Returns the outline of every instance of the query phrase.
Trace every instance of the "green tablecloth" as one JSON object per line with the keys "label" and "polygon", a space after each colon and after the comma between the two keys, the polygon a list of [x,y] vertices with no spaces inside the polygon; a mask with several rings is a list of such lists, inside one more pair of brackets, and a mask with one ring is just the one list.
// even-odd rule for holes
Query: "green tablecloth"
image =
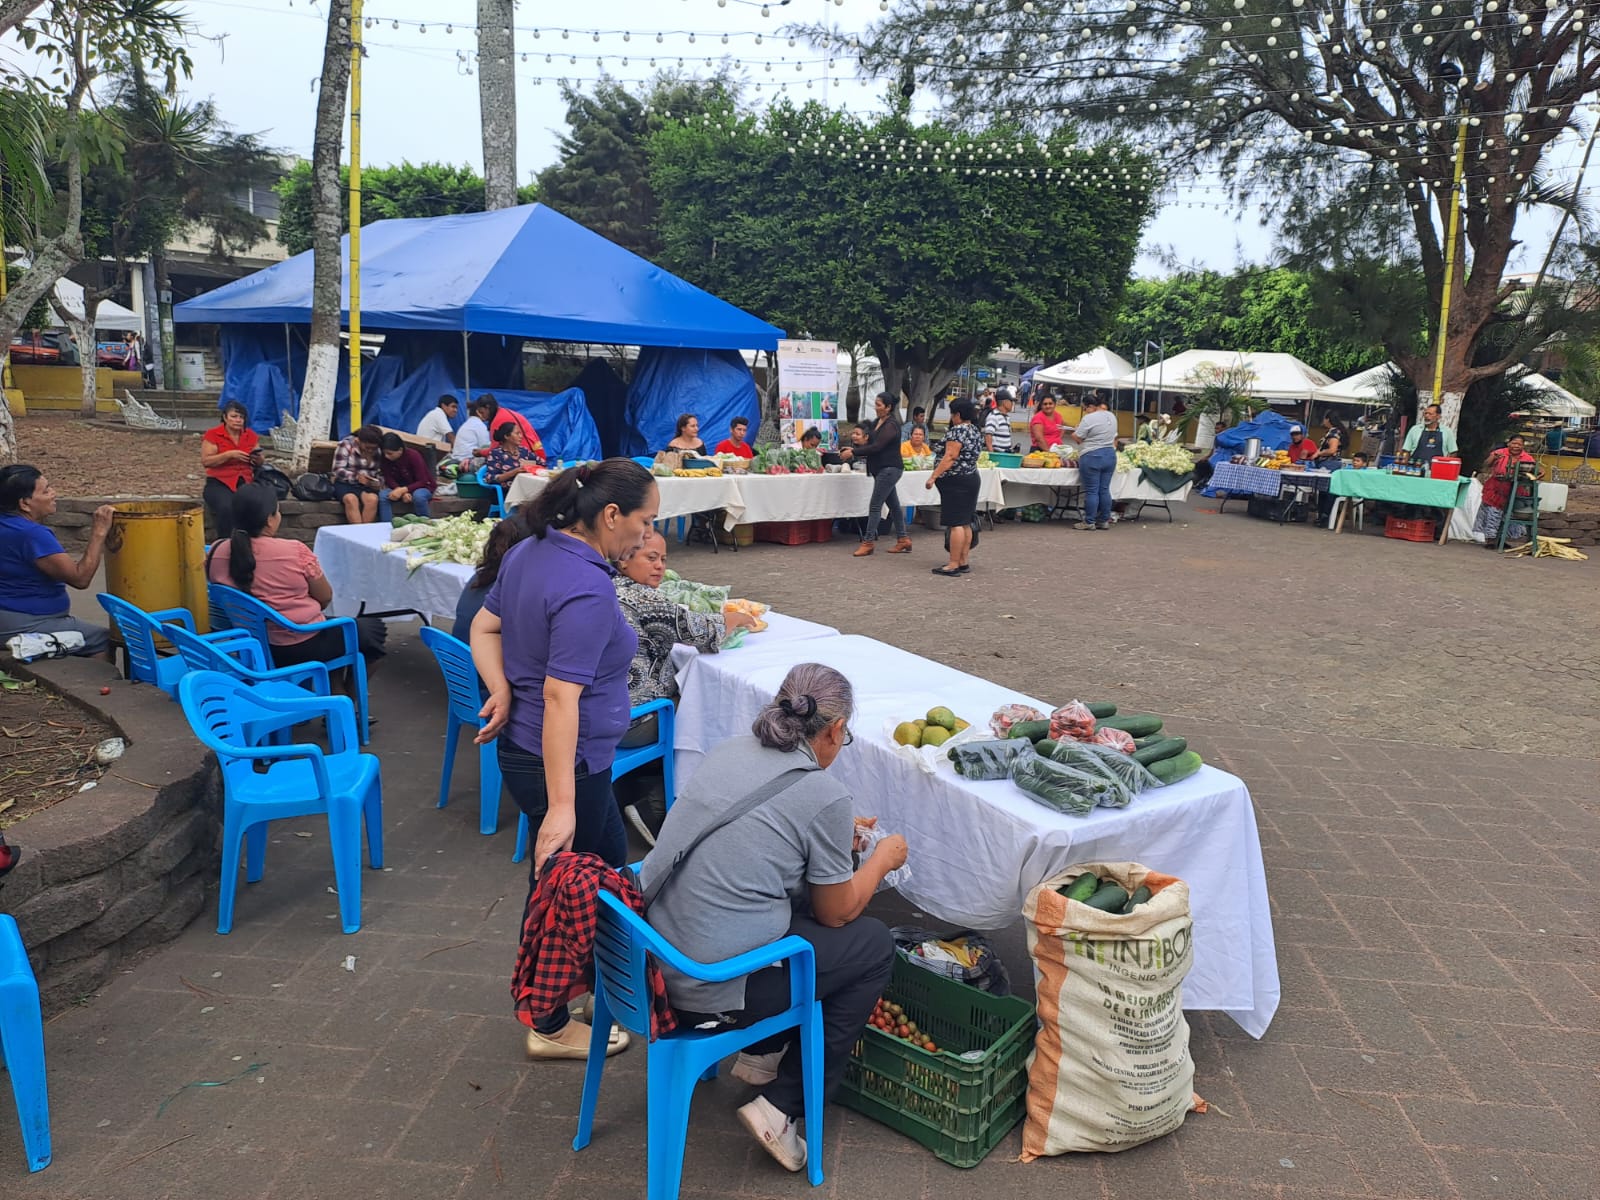
{"label": "green tablecloth", "polygon": [[1377,469],[1343,469],[1333,473],[1329,483],[1329,490],[1332,495],[1447,509],[1456,508],[1471,479],[1446,480],[1394,475]]}

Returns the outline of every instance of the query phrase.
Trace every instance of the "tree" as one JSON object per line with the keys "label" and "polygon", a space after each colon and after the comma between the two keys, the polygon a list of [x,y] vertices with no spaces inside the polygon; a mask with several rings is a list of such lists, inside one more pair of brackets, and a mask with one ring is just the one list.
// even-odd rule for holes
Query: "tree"
{"label": "tree", "polygon": [[[20,243],[30,254],[30,271],[0,305],[0,373],[12,339],[27,313],[52,290],[59,277],[83,256],[83,172],[88,164],[117,160],[122,148],[104,123],[85,119],[84,103],[106,64],[125,61],[136,51],[171,78],[189,73],[190,61],[181,43],[187,27],[181,12],[161,0],[90,0],[80,3],[52,0],[47,4],[12,4],[0,13],[0,20],[8,20],[18,41],[42,60],[46,69],[38,79],[27,79],[0,68],[0,83],[8,90],[27,90],[50,101],[45,154],[61,164],[61,191],[46,204],[38,197],[37,216],[17,230],[7,229],[7,239]],[[9,407],[0,402],[0,462],[13,460],[16,448]],[[13,148],[22,143],[11,133]]]}
{"label": "tree", "polygon": [[634,96],[612,78],[597,81],[592,97],[563,82],[569,131],[560,137],[557,161],[539,174],[540,199],[575,221],[649,260],[660,261],[661,243],[656,231],[657,205],[650,179],[649,142],[652,135],[665,126],[726,108],[736,96],[733,86],[725,75],[702,81],[664,72],[656,77],[645,100]]}
{"label": "tree", "polygon": [[653,137],[651,181],[660,207],[658,223],[666,264],[692,281],[798,335],[872,345],[891,395],[903,391],[921,405],[969,359],[1006,342],[1039,357],[1076,353],[1095,344],[1116,310],[1150,205],[1147,162],[1119,146],[1081,149],[1064,132],[1042,142],[1015,129],[973,135],[938,123],[918,127],[900,115],[869,121],[812,104],[800,109],[778,103],[760,118],[724,113],[666,127]]}
{"label": "tree", "polygon": [[514,0],[477,0],[478,75],[485,189],[485,207],[490,210],[511,207],[518,203],[516,156],[516,113]]}
{"label": "tree", "polygon": [[[362,225],[383,219],[427,217],[484,211],[486,182],[468,167],[429,163],[413,165],[409,162],[387,167],[362,167]],[[302,161],[276,184],[280,207],[278,239],[292,255],[312,247],[313,174],[311,164]],[[535,188],[528,184],[519,191],[517,203],[531,203],[535,197]],[[340,172],[340,193],[348,194],[348,166]],[[348,232],[348,205],[341,207],[341,232]]]}
{"label": "tree", "polygon": [[[1230,274],[1208,271],[1185,272],[1160,280],[1131,281],[1106,345],[1131,359],[1150,340],[1159,341],[1168,357],[1194,347],[1244,352],[1277,352],[1290,354],[1337,379],[1385,361],[1384,339],[1368,333],[1337,306],[1329,284],[1312,273],[1280,268],[1250,268]],[[1410,311],[1413,337],[1424,329],[1419,311]]]}
{"label": "tree", "polygon": [[1600,91],[1600,3],[1595,0],[1498,0],[1492,6],[1453,0],[1424,4],[1359,0],[1155,0],[1091,6],[1059,0],[959,5],[900,0],[892,14],[871,31],[860,53],[866,69],[883,78],[911,70],[968,118],[999,110],[1045,126],[1068,118],[1149,138],[1174,172],[1212,164],[1238,195],[1272,195],[1275,214],[1295,244],[1319,243],[1330,264],[1371,247],[1370,233],[1403,237],[1426,282],[1431,333],[1445,285],[1445,232],[1458,201],[1453,179],[1458,126],[1466,154],[1461,251],[1455,263],[1443,374],[1435,381],[1431,355],[1403,352],[1396,361],[1423,390],[1438,393],[1451,426],[1468,387],[1516,363],[1517,338],[1494,361],[1480,362],[1475,352],[1507,294],[1504,276],[1522,210],[1537,203],[1571,207],[1575,189],[1554,179],[1544,156],[1563,130],[1581,128],[1580,106]]}
{"label": "tree", "polygon": [[[344,197],[339,168],[351,61],[350,0],[330,0],[315,125],[311,174],[313,191],[311,213],[313,260],[312,314],[305,375],[291,464],[296,473],[308,470],[311,442],[328,435],[332,427],[342,325],[342,304]],[[351,346],[351,353],[359,353],[359,346]]]}

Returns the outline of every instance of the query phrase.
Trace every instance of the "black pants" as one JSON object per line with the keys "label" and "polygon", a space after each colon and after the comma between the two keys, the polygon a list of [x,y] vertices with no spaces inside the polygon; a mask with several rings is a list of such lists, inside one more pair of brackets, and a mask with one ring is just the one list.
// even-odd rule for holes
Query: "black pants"
{"label": "black pants", "polygon": [[230,537],[234,526],[233,507],[235,492],[219,479],[208,477],[203,485],[202,498],[204,506],[211,519],[216,539],[226,540]]}
{"label": "black pants", "polygon": [[[626,832],[612,792],[610,770],[591,775],[580,762],[576,771],[574,852],[596,854],[613,867],[623,867],[627,853]],[[535,853],[539,831],[549,804],[543,757],[515,746],[504,734],[498,739],[497,754],[505,785],[517,806],[529,818],[529,892],[524,908],[524,922],[537,885]],[[551,1036],[564,1029],[570,1016],[565,1006],[535,1024],[536,1031]]]}
{"label": "black pants", "polygon": [[[831,1102],[843,1078],[846,1063],[890,977],[895,952],[892,934],[880,920],[863,916],[838,929],[823,926],[809,915],[796,914],[788,932],[805,938],[814,947],[817,973],[816,994],[822,1006],[824,1073],[823,1104]],[[746,977],[745,1009],[722,1022],[741,1029],[790,1007],[789,971],[787,962]],[[805,1114],[801,1055],[797,1046],[782,1059],[776,1079],[760,1091],[768,1103],[793,1120]],[[792,1029],[751,1047],[746,1053],[770,1054],[798,1041],[798,1032]],[[719,1016],[680,1011],[676,1013],[683,1028],[720,1020]]]}
{"label": "black pants", "polygon": [[[276,644],[271,647],[274,666],[281,667],[315,661],[325,661],[343,656],[345,652],[344,632],[339,629],[326,629],[303,641],[286,645]],[[355,618],[357,629],[357,648],[369,667],[385,654],[387,627],[382,618],[362,616]]]}

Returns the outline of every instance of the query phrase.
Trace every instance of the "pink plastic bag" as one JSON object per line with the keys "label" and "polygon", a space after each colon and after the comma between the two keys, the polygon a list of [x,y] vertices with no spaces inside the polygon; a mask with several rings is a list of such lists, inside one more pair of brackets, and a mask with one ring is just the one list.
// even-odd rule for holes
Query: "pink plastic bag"
{"label": "pink plastic bag", "polygon": [[1102,728],[1095,733],[1091,740],[1095,744],[1111,747],[1128,754],[1132,754],[1136,748],[1135,740],[1132,735],[1123,730],[1111,728]]}
{"label": "pink plastic bag", "polygon": [[1050,737],[1055,740],[1089,741],[1095,736],[1096,718],[1081,701],[1075,700],[1056,709],[1050,716]]}

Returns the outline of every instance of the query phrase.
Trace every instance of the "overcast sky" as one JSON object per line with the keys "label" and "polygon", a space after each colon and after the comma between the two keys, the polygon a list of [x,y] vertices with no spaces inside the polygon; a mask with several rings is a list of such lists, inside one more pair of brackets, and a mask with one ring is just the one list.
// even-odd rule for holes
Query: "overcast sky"
{"label": "overcast sky", "polygon": [[[553,160],[564,116],[556,81],[564,77],[592,80],[604,70],[626,81],[648,80],[655,65],[708,72],[725,56],[742,60],[748,100],[777,94],[781,84],[801,100],[815,97],[863,111],[880,110],[882,87],[856,83],[842,57],[829,72],[825,56],[802,42],[792,47],[775,33],[788,21],[827,20],[849,31],[862,28],[879,15],[878,0],[796,0],[763,18],[755,0],[590,0],[582,5],[520,0],[517,17],[519,174],[523,181]],[[476,76],[473,72],[475,0],[366,0],[368,55],[364,65],[363,158],[368,164],[441,161],[481,167]],[[309,157],[325,23],[323,5],[312,0],[181,0],[196,25],[192,94],[214,98],[227,122],[289,152]],[[1240,213],[1224,203],[1216,179],[1179,183],[1147,234],[1140,274],[1165,274],[1152,252],[1167,247],[1182,261],[1223,269],[1267,259],[1272,245],[1258,209]],[[1529,223],[1523,252],[1512,268],[1536,267],[1554,222]],[[1555,159],[1575,167],[1580,148],[1574,142]],[[563,22],[581,17],[587,24],[562,38]],[[1593,164],[1589,179],[1600,183],[1600,164]]]}

